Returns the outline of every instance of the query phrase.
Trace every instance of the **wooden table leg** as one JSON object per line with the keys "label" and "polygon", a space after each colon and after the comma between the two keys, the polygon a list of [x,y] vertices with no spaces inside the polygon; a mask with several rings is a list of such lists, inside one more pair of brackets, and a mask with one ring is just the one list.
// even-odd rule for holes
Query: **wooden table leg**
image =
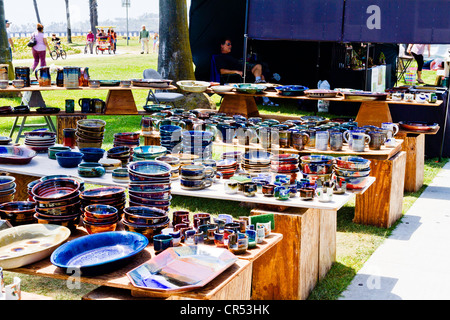
{"label": "wooden table leg", "polygon": [[104,114],[112,114],[116,115],[125,114],[129,115],[130,114],[138,114],[138,110],[137,110],[135,101],[131,89],[129,90],[109,90],[106,101],[105,110]]}
{"label": "wooden table leg", "polygon": [[423,185],[424,181],[424,169],[425,147],[425,134],[421,134],[407,133],[399,132],[396,136],[397,139],[403,139],[402,149],[406,154],[406,166],[405,181],[404,190],[408,192],[415,192],[419,190]]}
{"label": "wooden table leg", "polygon": [[384,228],[390,228],[402,215],[402,210],[405,175],[406,159],[406,153],[402,151],[387,160],[371,160],[371,176],[375,176],[376,180],[372,186],[367,191],[362,194],[357,194],[355,204],[355,215],[353,222],[358,224],[371,225]]}
{"label": "wooden table leg", "polygon": [[307,298],[316,285],[318,281],[324,277],[331,267],[336,258],[336,238],[337,212],[324,210],[291,208],[281,213],[256,209],[252,210],[251,215],[274,213],[275,223],[275,228],[274,232],[283,234],[283,239],[277,245],[253,262],[252,291],[252,300],[303,300]]}
{"label": "wooden table leg", "polygon": [[369,101],[365,102],[362,102],[355,120],[358,124],[359,127],[370,125],[381,127],[381,123],[386,122],[392,122],[392,118],[389,107],[388,103],[383,101]]}
{"label": "wooden table leg", "polygon": [[259,117],[259,112],[254,97],[250,96],[239,95],[225,95],[222,101],[219,111],[221,113],[225,113],[231,115],[238,114],[242,115],[246,117]]}

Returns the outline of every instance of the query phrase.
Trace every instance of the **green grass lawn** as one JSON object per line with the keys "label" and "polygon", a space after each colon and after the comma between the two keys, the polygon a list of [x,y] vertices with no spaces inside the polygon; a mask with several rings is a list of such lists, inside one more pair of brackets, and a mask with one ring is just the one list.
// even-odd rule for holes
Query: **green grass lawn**
{"label": "green grass lawn", "polygon": [[[338,211],[337,232],[337,254],[336,261],[327,275],[315,288],[309,298],[311,300],[335,300],[344,291],[358,271],[376,249],[390,234],[396,225],[388,229],[359,225],[352,222],[355,206],[354,202],[350,202]],[[78,60],[54,61],[58,65],[74,65],[82,67],[89,67],[90,78],[103,79],[128,79],[141,77],[144,69],[157,67],[157,54],[139,55],[140,48],[136,41],[127,46],[125,40],[120,40],[118,49],[128,52],[112,57],[106,57],[82,58]],[[97,287],[92,285],[82,284],[79,290],[68,290],[64,281],[13,273],[8,271],[5,275],[5,283],[11,283],[13,275],[22,278],[22,290],[65,300],[80,299],[82,295]],[[186,209],[192,213],[199,212],[208,212],[214,215],[221,213],[227,213],[237,217],[250,214],[250,208],[233,201],[209,200],[193,197],[174,196],[172,201],[171,210],[178,210]],[[105,140],[102,148],[108,149],[112,147],[113,133],[122,132],[136,131],[140,129],[140,116],[101,116],[107,122]],[[85,91],[53,91],[43,93],[43,97],[48,106],[63,108],[65,99],[94,98],[106,99],[107,90]],[[425,164],[425,183],[420,191],[413,193],[405,193],[403,211],[406,212],[442,167],[449,159],[444,159],[439,163],[434,159],[426,159]],[[313,113],[302,110],[295,103],[283,102],[288,100],[280,100],[280,107],[266,107],[258,105],[260,112],[266,114],[309,115]],[[0,118],[0,135],[8,135],[13,122],[13,118]],[[133,92],[138,109],[143,105],[147,94],[146,90],[137,90]],[[0,98],[0,105],[19,105],[21,98]],[[214,94],[211,99],[218,104],[221,99]],[[84,47],[84,43],[74,43],[73,47]],[[424,71],[424,80],[433,76]],[[329,117],[336,117],[340,115],[324,114]],[[32,121],[42,122],[38,118]]]}

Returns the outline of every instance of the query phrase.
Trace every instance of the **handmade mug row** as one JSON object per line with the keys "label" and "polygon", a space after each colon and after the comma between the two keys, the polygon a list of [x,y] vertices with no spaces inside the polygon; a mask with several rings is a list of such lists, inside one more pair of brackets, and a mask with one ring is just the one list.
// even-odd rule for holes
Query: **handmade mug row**
{"label": "handmade mug row", "polygon": [[391,99],[394,101],[401,101],[403,100],[408,102],[412,102],[414,101],[420,103],[426,103],[424,102],[434,103],[437,101],[437,97],[436,93],[407,93],[395,92],[391,94]]}

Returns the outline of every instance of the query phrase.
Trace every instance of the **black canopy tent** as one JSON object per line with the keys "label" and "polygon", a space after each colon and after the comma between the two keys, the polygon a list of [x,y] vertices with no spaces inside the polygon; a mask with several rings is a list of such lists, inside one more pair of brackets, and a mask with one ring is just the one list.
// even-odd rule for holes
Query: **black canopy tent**
{"label": "black canopy tent", "polygon": [[[432,43],[441,44],[450,43],[450,35],[447,18],[450,0],[402,0],[398,1],[384,0],[308,0],[292,0],[288,1],[266,0],[231,0],[227,1],[215,0],[192,0],[190,12],[190,38],[197,79],[209,80],[211,55],[219,52],[219,38],[226,35],[233,39],[233,54],[240,55],[243,51],[245,58],[247,51],[247,40],[251,41],[250,51],[256,51],[263,53],[264,59],[268,61],[272,71],[279,72],[282,76],[281,84],[301,84],[312,88],[316,87],[318,79],[329,79],[333,69],[332,64],[335,46],[343,42],[402,43]],[[416,111],[410,106],[402,106],[390,108],[394,121],[405,120],[439,122],[441,129],[438,135],[427,137],[426,152],[427,156],[450,156],[450,145],[445,146],[444,139],[447,134],[448,94],[445,94],[445,102],[443,107],[425,111]]]}

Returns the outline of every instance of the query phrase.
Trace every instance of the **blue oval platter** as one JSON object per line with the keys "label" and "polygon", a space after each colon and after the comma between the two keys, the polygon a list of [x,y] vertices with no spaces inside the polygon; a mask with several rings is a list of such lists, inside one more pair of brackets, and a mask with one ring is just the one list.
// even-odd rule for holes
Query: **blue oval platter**
{"label": "blue oval platter", "polygon": [[65,269],[79,269],[82,274],[103,274],[112,271],[121,266],[126,261],[140,252],[145,249],[150,241],[143,235],[138,233],[126,231],[114,231],[112,232],[106,232],[88,235],[75,239],[64,244],[57,248],[52,254],[50,258],[51,263],[56,266]]}

